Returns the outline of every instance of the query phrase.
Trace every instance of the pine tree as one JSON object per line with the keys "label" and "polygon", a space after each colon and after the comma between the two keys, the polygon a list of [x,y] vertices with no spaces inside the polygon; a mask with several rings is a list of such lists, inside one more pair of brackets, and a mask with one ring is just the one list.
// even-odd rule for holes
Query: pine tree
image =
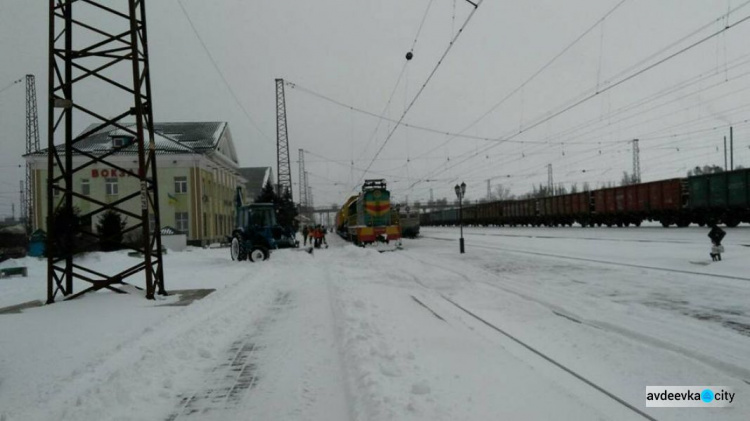
{"label": "pine tree", "polygon": [[262,189],[260,193],[255,200],[255,202],[260,203],[277,203],[278,198],[270,181],[267,182]]}
{"label": "pine tree", "polygon": [[[48,238],[48,243],[47,254],[57,257],[64,257],[71,256],[79,252],[80,245],[77,231],[80,226],[80,210],[76,207],[72,207],[72,213],[66,211],[65,207],[61,207],[56,209],[51,218],[50,224],[54,227],[54,235]],[[68,232],[73,233],[68,239]]]}
{"label": "pine tree", "polygon": [[111,251],[121,249],[123,240],[123,231],[127,223],[124,221],[119,213],[112,210],[107,210],[101,217],[96,227],[100,237],[100,249],[103,251]]}
{"label": "pine tree", "polygon": [[277,218],[279,225],[286,227],[292,227],[296,226],[296,217],[298,213],[297,207],[294,203],[291,196],[291,192],[285,191],[283,195],[279,199],[278,197],[275,204],[276,208]]}

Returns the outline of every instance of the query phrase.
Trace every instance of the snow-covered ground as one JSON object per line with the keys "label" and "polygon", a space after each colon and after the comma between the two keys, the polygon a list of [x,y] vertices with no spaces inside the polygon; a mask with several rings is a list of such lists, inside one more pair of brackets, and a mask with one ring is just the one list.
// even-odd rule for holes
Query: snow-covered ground
{"label": "snow-covered ground", "polygon": [[[618,228],[586,229],[465,228],[467,254],[458,254],[457,228],[423,228],[423,238],[405,241],[405,249],[391,254],[357,248],[330,237],[331,248],[310,254],[291,250],[277,251],[264,263],[232,262],[227,249],[197,249],[165,255],[167,290],[216,289],[188,306],[176,306],[180,293],[147,302],[138,290],[126,295],[102,291],[74,300],[0,315],[0,420],[179,420],[183,419],[354,420],[624,419],[693,420],[703,419],[748,420],[750,412],[750,274],[748,270],[750,228],[728,229],[723,262],[709,263],[707,229]],[[737,394],[730,408],[646,408],[645,388],[658,385],[716,385],[732,387]],[[27,257],[13,263],[29,267],[29,277],[0,278],[0,308],[46,297],[46,262]],[[125,267],[133,261],[124,252],[90,254],[82,258],[89,267]]]}

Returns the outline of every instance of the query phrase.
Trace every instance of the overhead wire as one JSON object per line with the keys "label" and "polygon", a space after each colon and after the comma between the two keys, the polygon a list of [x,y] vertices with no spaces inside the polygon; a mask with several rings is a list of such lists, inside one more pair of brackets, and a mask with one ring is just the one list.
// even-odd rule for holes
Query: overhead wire
{"label": "overhead wire", "polygon": [[[414,124],[390,118],[381,114],[377,114],[352,105],[350,105],[300,85],[297,82],[285,81],[288,86],[294,89],[346,109],[375,118],[397,124],[406,128],[413,129],[443,135],[472,140],[479,140],[491,142],[505,142],[506,140],[493,137],[463,134]],[[546,143],[546,141],[526,140],[509,140],[507,142],[524,144],[531,143]],[[443,145],[438,145],[437,148]]]}
{"label": "overhead wire", "polygon": [[19,79],[14,81],[9,84],[1,89],[0,88],[0,93],[1,93],[9,89],[15,85],[22,82],[23,81],[23,77]]}
{"label": "overhead wire", "polygon": [[360,178],[358,184],[360,183],[375,161],[399,127],[401,122],[405,117],[419,98],[426,87],[432,79],[448,54],[451,50],[462,33],[475,14],[479,7],[483,2],[485,0],[480,0],[476,3],[471,3],[474,5],[474,9],[470,12],[465,21],[454,36],[427,78],[415,95],[410,103],[403,112],[398,122],[391,131],[378,149],[367,168]]}
{"label": "overhead wire", "polygon": [[[727,25],[723,28],[710,34],[675,52],[620,80],[610,84],[594,93],[577,100],[561,109],[545,116],[537,120],[531,125],[526,127],[523,131],[512,134],[507,138],[512,139],[523,133],[536,127],[578,106],[602,93],[612,89],[643,74],[652,69],[676,57],[733,28],[734,28],[750,19],[749,15],[731,24]],[[461,164],[474,157],[498,146],[503,143],[496,143],[486,147],[465,159],[451,166],[451,168]],[[414,184],[419,183],[419,180]]]}
{"label": "overhead wire", "polygon": [[[390,121],[390,119],[384,118],[384,115],[389,108],[397,90],[406,71],[410,60],[407,59],[404,63],[398,77],[393,89],[386,104],[380,114],[378,122],[376,126],[358,157],[359,160],[367,151],[367,150],[374,139],[378,131],[383,120]],[[410,49],[410,53],[413,53],[414,49],[416,46],[420,34],[430,9],[434,0],[430,0],[421,21]],[[356,189],[356,184],[352,187]]]}
{"label": "overhead wire", "polygon": [[200,44],[223,83],[229,92],[234,101],[241,110],[253,128],[261,134],[264,138],[270,142],[275,143],[275,141],[264,132],[251,116],[238,97],[227,80],[200,34],[194,24],[187,11],[182,3],[182,0],[176,0],[177,3],[188,22],[193,32],[198,39]]}
{"label": "overhead wire", "polygon": [[[622,0],[585,30],[581,34],[568,44],[559,52],[533,73],[532,75],[506,95],[498,102],[463,129],[458,132],[461,135],[476,125],[502,105],[519,91],[534,80],[560,58],[564,55],[602,22],[623,5],[628,0]],[[454,138],[450,138],[437,147],[439,148],[450,142]]]}
{"label": "overhead wire", "polygon": [[552,119],[557,117],[599,95],[621,85],[674,58],[735,27],[740,24],[750,20],[750,14],[740,20],[717,31],[691,44],[644,68],[639,70],[632,74],[622,79],[610,84],[603,88],[597,90],[593,93],[573,102],[572,104],[565,106],[561,109],[538,119],[534,123],[529,126],[525,127],[523,131],[527,131],[547,122]]}

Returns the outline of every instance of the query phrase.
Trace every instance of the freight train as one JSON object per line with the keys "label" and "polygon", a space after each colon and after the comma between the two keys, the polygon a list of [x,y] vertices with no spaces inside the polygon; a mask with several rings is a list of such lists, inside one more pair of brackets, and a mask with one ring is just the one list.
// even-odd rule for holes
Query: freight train
{"label": "freight train", "polygon": [[385,180],[365,180],[361,193],[350,197],[338,212],[336,218],[337,233],[346,240],[351,241],[356,245],[362,246],[379,242],[387,243],[401,239],[401,229],[397,222],[398,218],[396,212],[392,214],[390,202],[390,192],[387,190]]}
{"label": "freight train", "polygon": [[399,225],[401,229],[403,238],[417,238],[419,234],[420,224],[420,216],[418,211],[410,208],[409,206],[405,206],[403,209],[399,209],[398,218]]}
{"label": "freight train", "polygon": [[[576,223],[582,226],[639,226],[644,221],[659,221],[665,228],[673,225],[684,227],[694,223],[702,226],[713,223],[722,223],[732,228],[743,222],[750,222],[750,168],[732,171],[670,179],[541,198],[497,201],[463,206],[463,220],[464,225],[535,226],[571,226]],[[421,225],[457,225],[459,221],[458,209],[446,209],[421,214]]]}

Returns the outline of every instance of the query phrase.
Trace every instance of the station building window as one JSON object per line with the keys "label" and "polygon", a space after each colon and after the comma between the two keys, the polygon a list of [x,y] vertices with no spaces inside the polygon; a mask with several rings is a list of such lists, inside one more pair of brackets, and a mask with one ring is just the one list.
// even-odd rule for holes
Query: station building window
{"label": "station building window", "polygon": [[90,184],[89,179],[82,179],[81,182],[81,194],[87,196],[91,195],[90,194]]}
{"label": "station building window", "polygon": [[183,176],[179,176],[181,177],[174,177],[174,189],[175,193],[180,194],[186,194],[188,190],[187,185],[187,177]]}
{"label": "station building window", "polygon": [[180,231],[186,233],[188,232],[188,213],[186,212],[176,212],[175,215],[175,223],[176,227],[175,228]]}
{"label": "station building window", "polygon": [[106,195],[117,195],[119,194],[118,183],[118,179],[116,178],[105,178],[105,189]]}

